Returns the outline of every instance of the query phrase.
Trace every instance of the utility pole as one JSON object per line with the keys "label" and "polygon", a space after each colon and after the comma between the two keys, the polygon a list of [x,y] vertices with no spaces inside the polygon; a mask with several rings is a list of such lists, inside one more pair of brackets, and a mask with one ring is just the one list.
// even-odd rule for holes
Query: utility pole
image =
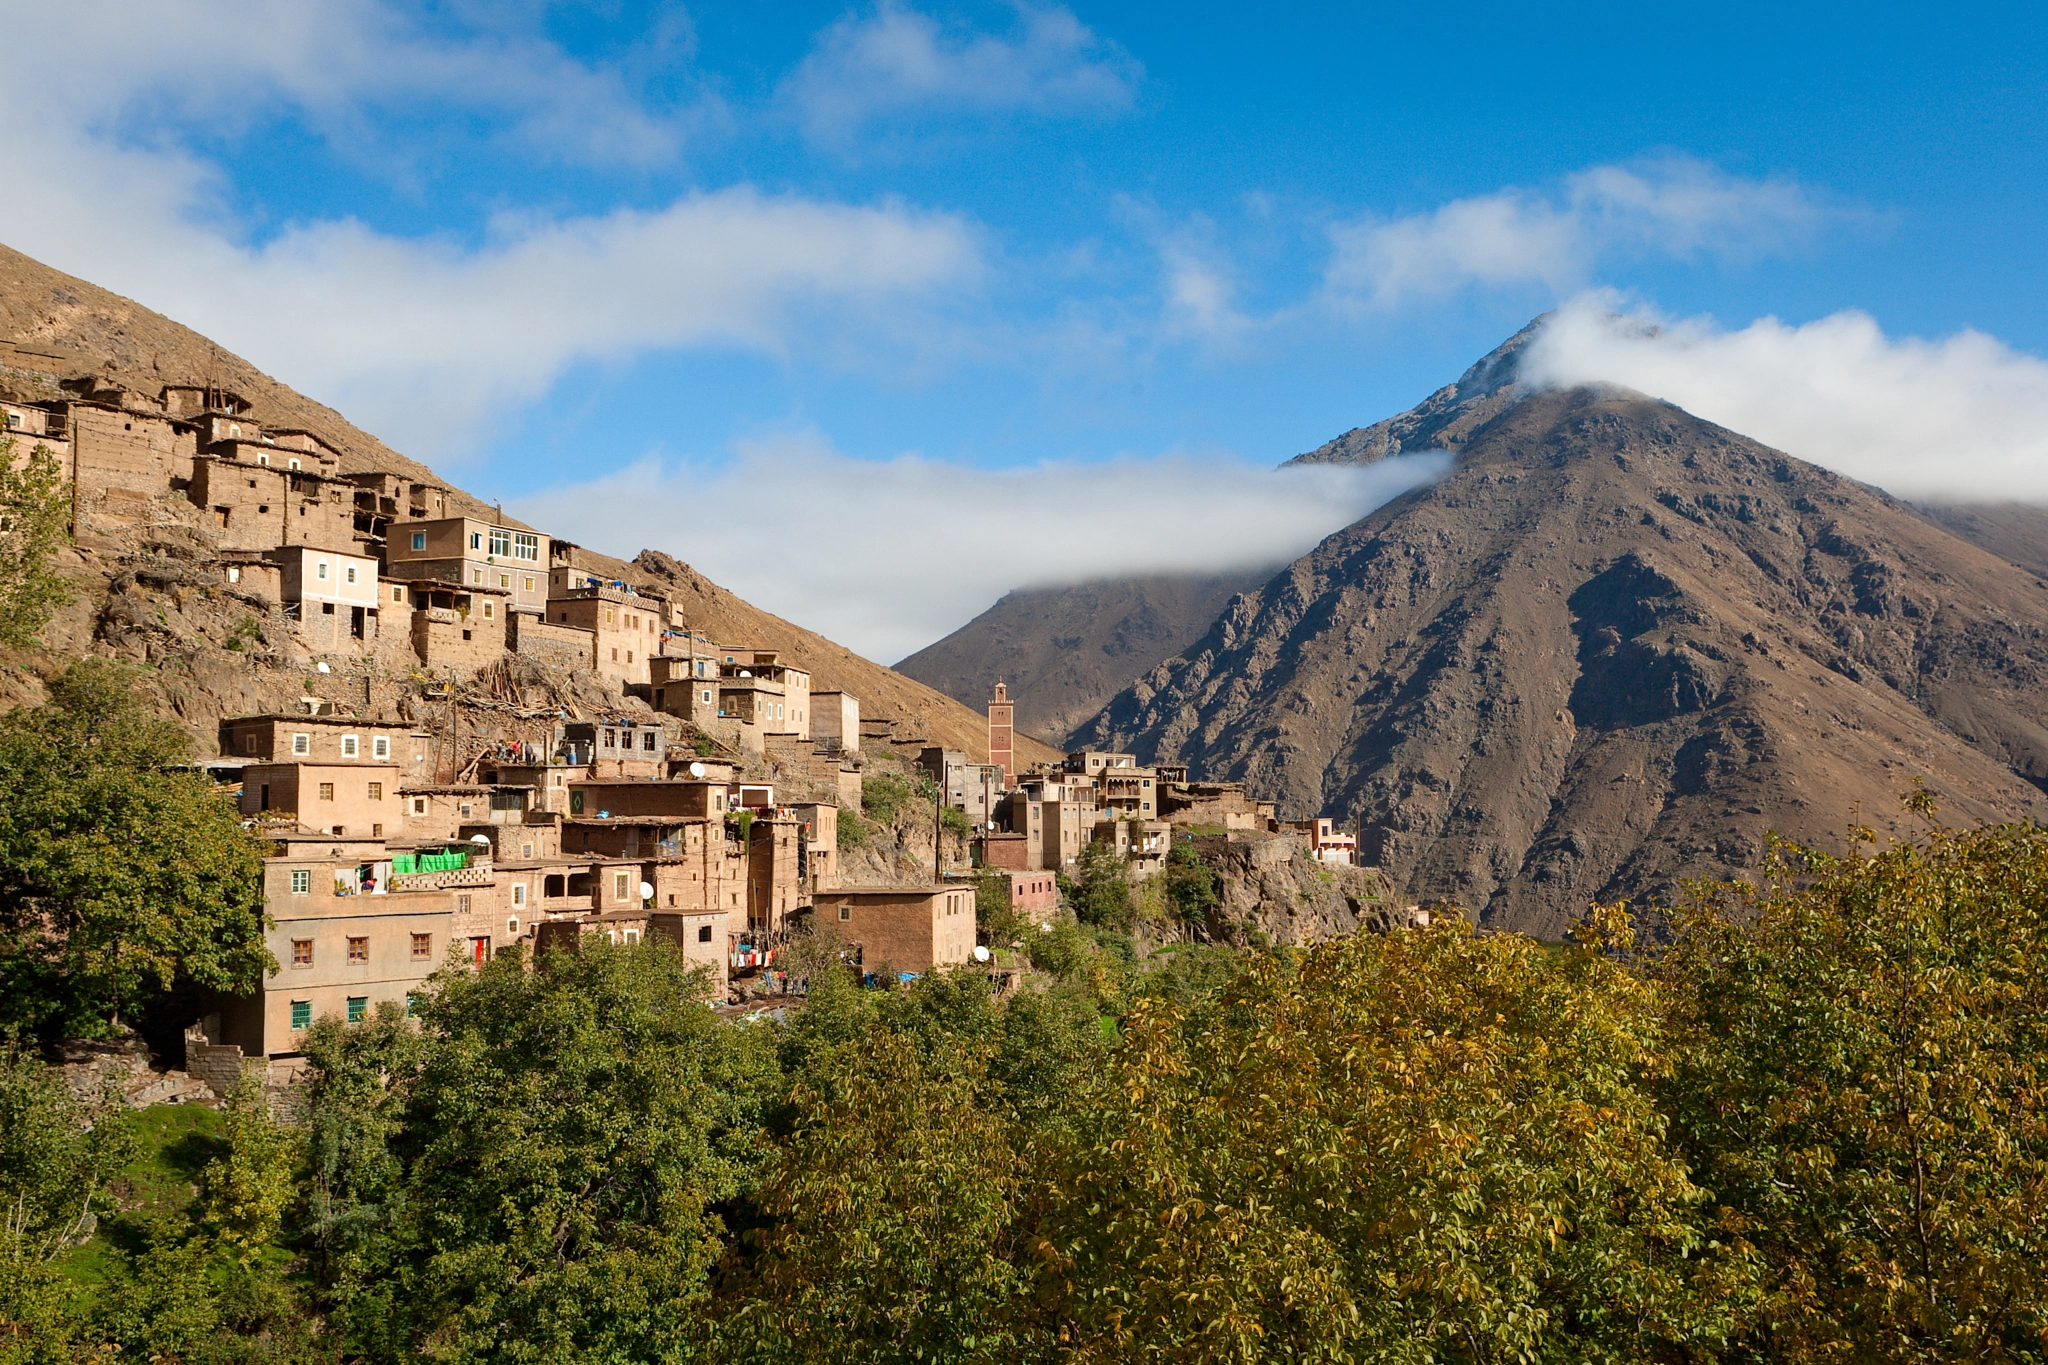
{"label": "utility pole", "polygon": [[[934,794],[934,878],[936,882],[942,879],[941,859],[942,855],[941,824],[940,812],[944,794],[943,778]],[[945,766],[942,756],[940,766],[943,774]]]}

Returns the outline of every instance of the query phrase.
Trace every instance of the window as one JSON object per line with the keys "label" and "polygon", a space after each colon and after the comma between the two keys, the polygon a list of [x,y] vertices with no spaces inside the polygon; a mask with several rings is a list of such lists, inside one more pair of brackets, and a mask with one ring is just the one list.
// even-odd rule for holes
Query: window
{"label": "window", "polygon": [[372,749],[373,757],[377,759],[388,759],[390,755],[390,741],[388,736],[375,736],[372,741]]}
{"label": "window", "polygon": [[469,894],[459,894],[456,898],[456,909],[458,913],[468,914],[471,910],[472,898]]}
{"label": "window", "polygon": [[476,585],[482,586],[485,580],[484,571],[480,569],[472,570],[472,582]]}
{"label": "window", "polygon": [[297,458],[290,458],[287,463],[290,470],[299,470],[301,467],[301,461]]}
{"label": "window", "polygon": [[295,894],[310,894],[311,874],[309,869],[293,869],[291,875],[291,891]]}
{"label": "window", "polygon": [[615,610],[607,607],[605,615],[607,625],[615,623]]}
{"label": "window", "polygon": [[579,815],[583,813],[585,804],[585,793],[581,790],[571,790],[570,795],[570,814]]}
{"label": "window", "polygon": [[472,532],[469,537],[469,545],[472,550],[478,550],[482,548],[483,540],[482,533]]}
{"label": "window", "polygon": [[512,888],[512,904],[516,907],[525,905],[527,888],[525,884],[514,884]]}
{"label": "window", "polygon": [[510,936],[517,937],[519,933],[519,921],[517,917],[512,917],[507,920],[508,926],[508,933]]}
{"label": "window", "polygon": [[313,940],[307,939],[294,939],[291,943],[291,965],[296,968],[312,967],[314,958]]}
{"label": "window", "polygon": [[615,747],[615,731],[608,729],[603,732],[602,743],[604,748],[610,749]]}
{"label": "window", "polygon": [[699,928],[697,936],[697,941],[701,943],[708,943],[712,941],[712,931],[710,925],[706,925]]}
{"label": "window", "polygon": [[426,538],[425,534],[416,532],[411,535],[411,549],[415,551],[424,551]]}
{"label": "window", "polygon": [[[514,558],[536,563],[539,559],[538,535],[530,533],[515,533],[513,538],[514,542]],[[532,580],[528,579],[528,589],[533,588]]]}
{"label": "window", "polygon": [[626,662],[630,664],[633,662],[634,657],[632,651],[628,649],[626,657]]}
{"label": "window", "polygon": [[509,589],[511,585],[511,577],[507,574],[500,574],[498,586],[502,589]]}
{"label": "window", "polygon": [[713,693],[709,690],[702,691],[702,699],[704,703],[711,703],[713,700]]}
{"label": "window", "polygon": [[413,813],[417,815],[425,814],[427,807],[427,802],[425,798],[421,797],[417,797],[413,799]]}
{"label": "window", "polygon": [[296,733],[292,736],[291,751],[295,756],[307,756],[310,751],[310,735],[303,733]]}
{"label": "window", "polygon": [[621,901],[627,900],[629,891],[629,874],[624,872],[615,873],[614,882],[614,898]]}
{"label": "window", "polygon": [[383,795],[381,782],[368,782],[367,787],[367,799],[374,801],[381,801]]}
{"label": "window", "polygon": [[310,1001],[302,1000],[290,1001],[290,1028],[295,1031],[309,1028],[312,1022],[312,1005]]}
{"label": "window", "polygon": [[358,756],[359,750],[358,736],[353,735],[343,735],[341,739],[341,753],[344,758],[354,758]]}
{"label": "window", "polygon": [[524,577],[524,590],[529,593],[535,591],[536,586],[536,582],[535,578],[531,576]]}
{"label": "window", "polygon": [[392,589],[392,599],[394,603],[404,603],[404,588],[395,585]]}
{"label": "window", "polygon": [[368,940],[366,936],[348,936],[347,941],[347,960],[352,965],[360,965],[367,964],[369,959]]}
{"label": "window", "polygon": [[373,823],[372,828],[372,837],[382,839],[384,832],[382,823]]}
{"label": "window", "polygon": [[316,568],[316,579],[323,581],[327,580],[328,576],[328,564],[324,561],[318,561]]}
{"label": "window", "polygon": [[318,796],[320,800],[331,802],[334,798],[334,785],[331,781],[318,784]]}
{"label": "window", "polygon": [[510,531],[502,528],[492,528],[490,532],[490,545],[489,552],[492,557],[502,557],[509,556],[511,551]]}
{"label": "window", "polygon": [[633,944],[639,942],[639,931],[628,928],[623,934],[625,944]]}
{"label": "window", "polygon": [[355,584],[357,581],[357,567],[353,565],[345,566],[345,582],[349,584]]}
{"label": "window", "polygon": [[366,1019],[368,1011],[368,1004],[367,997],[348,997],[347,1002],[347,1021],[351,1023],[360,1023]]}
{"label": "window", "polygon": [[493,619],[494,613],[494,604],[488,601],[483,603],[482,614],[485,620]]}
{"label": "window", "polygon": [[615,647],[610,650],[610,658],[612,662],[618,662],[618,649]]}
{"label": "window", "polygon": [[851,921],[851,909],[850,905],[842,905],[839,909],[839,917],[841,921]]}
{"label": "window", "polygon": [[651,730],[644,733],[642,737],[642,749],[647,752],[655,752],[657,745],[656,734]]}
{"label": "window", "polygon": [[412,960],[419,961],[432,959],[432,935],[428,933],[412,933],[410,937],[410,951]]}

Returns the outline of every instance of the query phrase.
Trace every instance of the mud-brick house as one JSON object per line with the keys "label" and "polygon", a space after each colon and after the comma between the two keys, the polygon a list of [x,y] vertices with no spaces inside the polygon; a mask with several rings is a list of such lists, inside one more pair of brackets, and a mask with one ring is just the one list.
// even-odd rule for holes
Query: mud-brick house
{"label": "mud-brick house", "polygon": [[511,611],[539,615],[547,609],[549,537],[521,524],[492,522],[464,515],[405,523],[385,537],[386,576],[398,579],[423,580],[501,594]]}
{"label": "mud-brick house", "polygon": [[289,833],[275,837],[262,871],[268,946],[277,965],[253,994],[220,1003],[217,1043],[239,1046],[247,1057],[269,1059],[274,1071],[291,1069],[307,1030],[321,1017],[363,1022],[381,1002],[407,1008],[427,977],[447,963],[452,952],[469,957],[468,945],[455,930],[455,897],[466,881],[488,886],[489,870],[460,851],[423,855],[438,871],[420,871],[421,853],[394,855],[381,840]]}
{"label": "mud-brick house", "polygon": [[819,925],[836,929],[862,971],[918,974],[971,960],[976,937],[975,890],[970,885],[916,885],[893,887],[840,888],[817,894],[815,913]]}

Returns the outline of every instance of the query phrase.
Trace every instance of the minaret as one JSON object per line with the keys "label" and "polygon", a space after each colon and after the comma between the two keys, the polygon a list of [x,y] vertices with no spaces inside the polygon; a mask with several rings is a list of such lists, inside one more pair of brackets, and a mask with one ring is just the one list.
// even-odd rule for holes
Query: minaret
{"label": "minaret", "polygon": [[994,697],[988,704],[989,762],[1003,769],[1003,786],[1007,789],[1015,772],[1014,749],[1014,705],[1009,701],[1005,684],[999,680],[994,689]]}

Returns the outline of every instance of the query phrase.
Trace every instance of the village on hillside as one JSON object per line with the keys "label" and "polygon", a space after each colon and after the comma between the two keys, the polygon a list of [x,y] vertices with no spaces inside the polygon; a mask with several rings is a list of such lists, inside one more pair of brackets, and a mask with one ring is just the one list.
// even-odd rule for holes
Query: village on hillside
{"label": "village on hillside", "polygon": [[[262,877],[274,970],[253,996],[223,1001],[186,1035],[187,1070],[220,1090],[256,1058],[286,1082],[299,1064],[298,1040],[321,1017],[366,1020],[386,1001],[408,1009],[429,976],[455,958],[475,965],[516,950],[535,958],[596,935],[618,944],[662,939],[705,970],[710,1002],[739,1007],[788,989],[779,961],[796,935],[825,926],[846,966],[871,982],[980,963],[997,992],[1017,987],[1019,955],[977,940],[976,891],[994,876],[1025,923],[1046,924],[1061,906],[1059,881],[1092,845],[1105,845],[1134,883],[1159,874],[1176,838],[1213,850],[1252,843],[1329,868],[1353,866],[1357,840],[1327,819],[1286,822],[1240,783],[1195,781],[1185,767],[1141,765],[1132,754],[1078,751],[1058,761],[1020,762],[1013,700],[998,679],[988,703],[986,760],[861,712],[860,699],[770,649],[708,638],[656,586],[615,576],[610,559],[512,519],[463,514],[458,491],[405,474],[343,471],[337,450],[313,430],[265,426],[242,396],[207,385],[168,385],[157,395],[73,382],[62,399],[0,402],[17,464],[46,450],[70,484],[73,522],[121,523],[167,497],[196,508],[218,588],[281,618],[319,675],[364,677],[359,704],[308,694],[287,710],[222,717],[210,769],[269,848]],[[932,791],[930,861],[853,859],[870,762],[885,759]],[[579,705],[539,705],[511,680],[513,667],[584,680]],[[403,697],[369,679],[409,678]]]}

